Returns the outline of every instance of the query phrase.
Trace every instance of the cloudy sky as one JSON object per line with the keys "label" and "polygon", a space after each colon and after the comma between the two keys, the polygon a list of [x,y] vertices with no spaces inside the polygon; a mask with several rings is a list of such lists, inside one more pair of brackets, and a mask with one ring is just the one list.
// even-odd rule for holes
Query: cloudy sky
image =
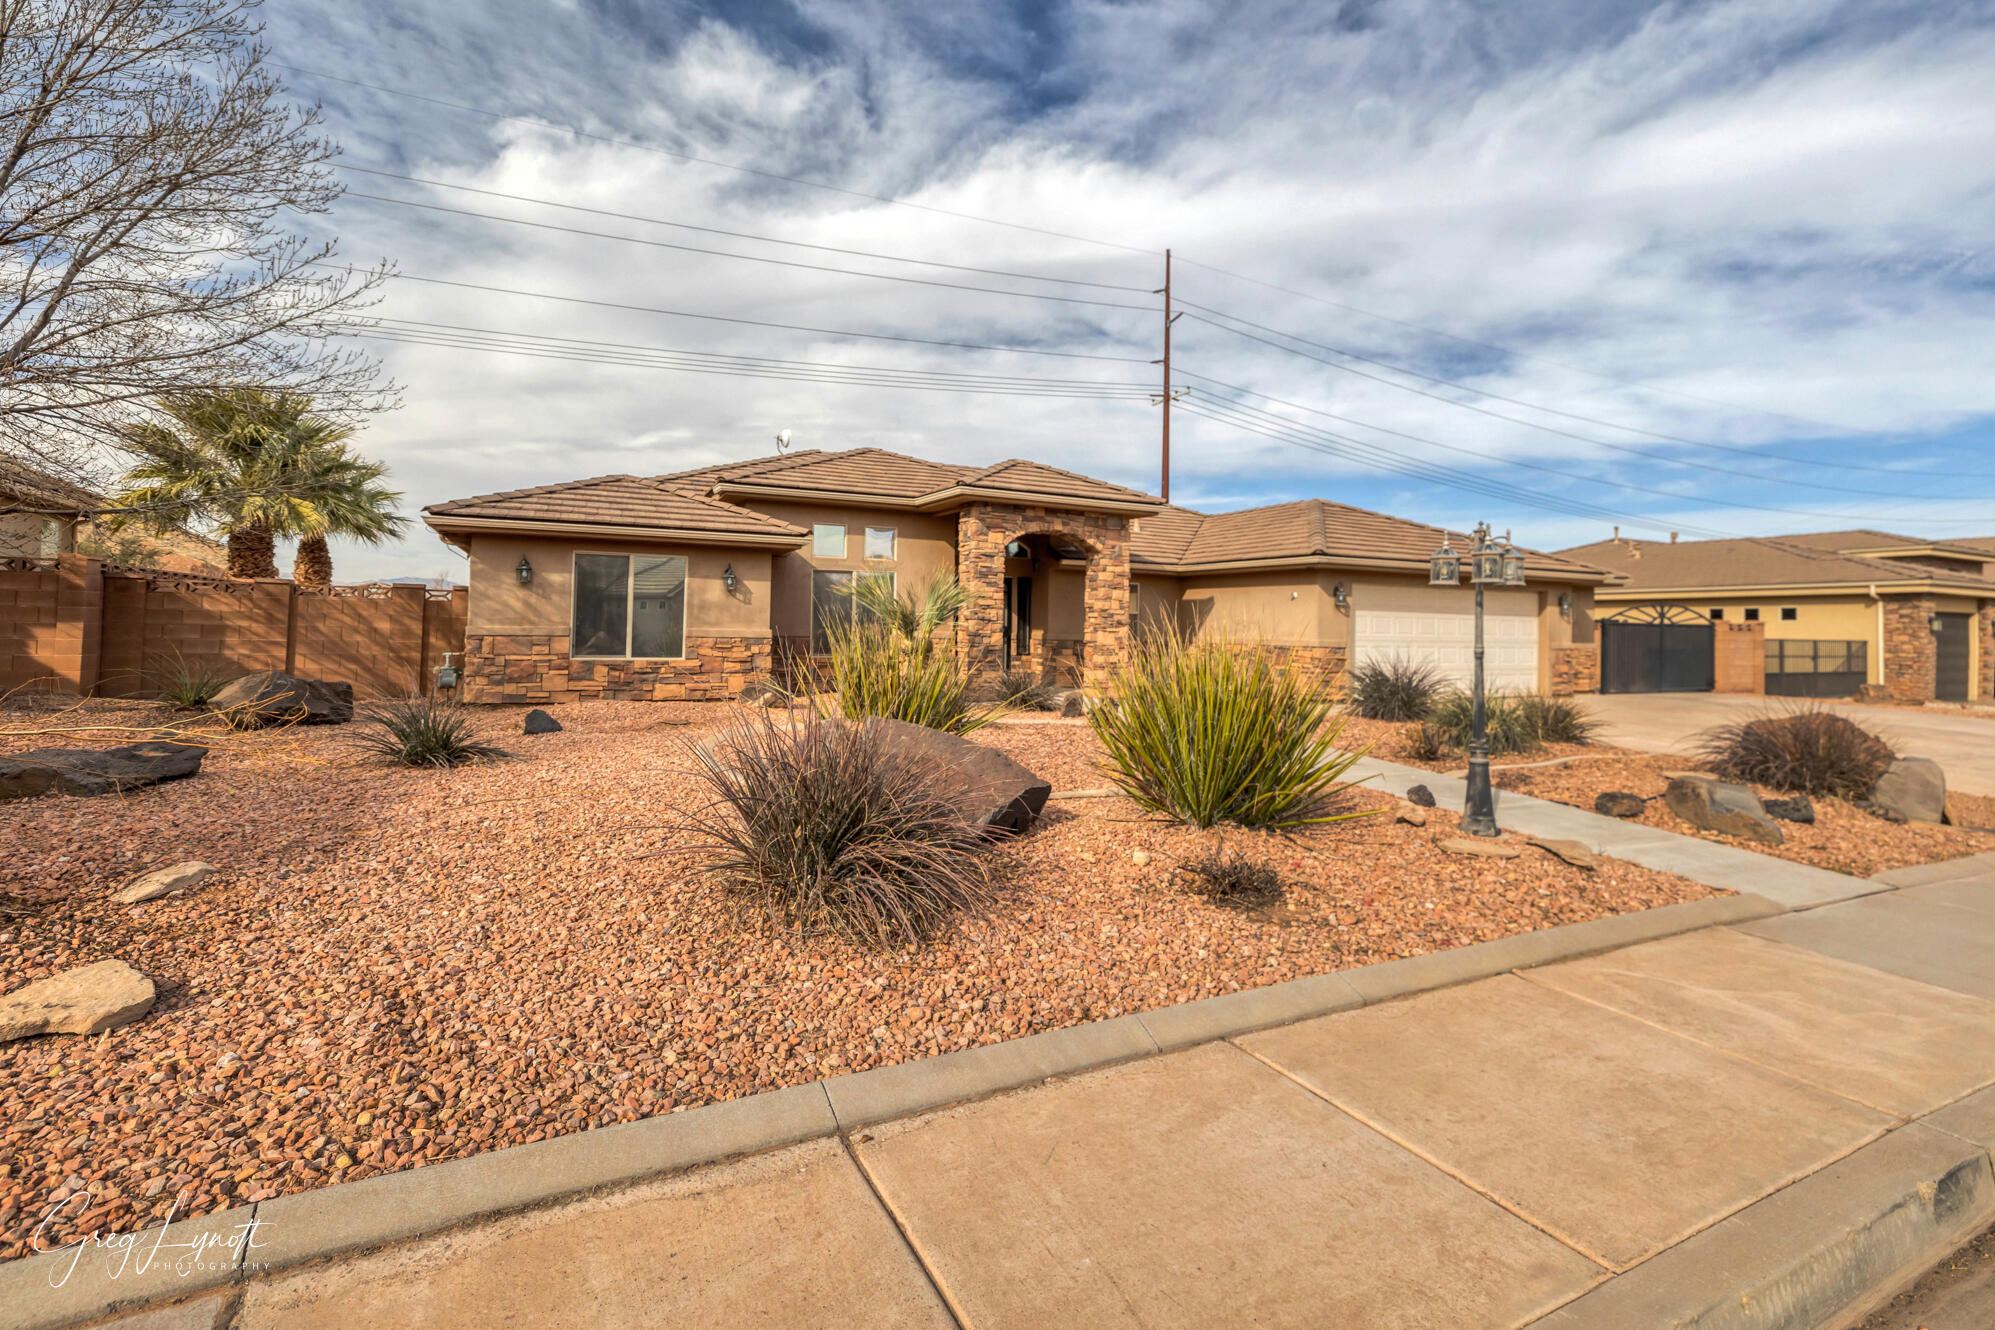
{"label": "cloudy sky", "polygon": [[[300,98],[320,100],[349,166],[349,195],[325,223],[354,261],[392,260],[375,349],[403,389],[401,409],[370,424],[360,443],[389,464],[410,505],[604,473],[652,474],[767,452],[782,428],[802,447],[879,446],[955,462],[1029,456],[1150,489],[1158,483],[1158,300],[1165,247],[1177,256],[1172,499],[1214,510],[1316,495],[1462,528],[1481,517],[1542,549],[1605,537],[1768,533],[1867,525],[1934,536],[1995,534],[1995,6],[1762,0],[1678,5],[1361,0],[1338,3],[692,4],[294,0],[266,11],[272,57]],[[457,558],[422,529],[397,547],[339,551],[341,577],[462,574]]]}

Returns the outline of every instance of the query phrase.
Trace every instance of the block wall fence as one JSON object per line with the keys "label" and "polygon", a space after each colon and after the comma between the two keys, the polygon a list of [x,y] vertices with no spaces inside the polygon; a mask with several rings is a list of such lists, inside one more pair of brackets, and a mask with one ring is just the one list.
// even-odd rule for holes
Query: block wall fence
{"label": "block wall fence", "polygon": [[68,553],[52,559],[0,559],[0,693],[38,686],[72,694],[120,697],[155,695],[178,662],[231,675],[279,669],[300,677],[350,682],[360,698],[410,697],[427,693],[445,654],[464,651],[467,591],[458,587],[446,595],[416,585],[372,585],[306,591],[286,579],[237,580],[178,574],[105,563]]}

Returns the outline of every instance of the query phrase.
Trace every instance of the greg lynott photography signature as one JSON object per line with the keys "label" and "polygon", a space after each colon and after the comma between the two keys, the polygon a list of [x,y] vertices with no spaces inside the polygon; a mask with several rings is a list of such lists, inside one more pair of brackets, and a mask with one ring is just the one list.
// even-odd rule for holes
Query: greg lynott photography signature
{"label": "greg lynott photography signature", "polygon": [[126,1274],[141,1275],[158,1268],[183,1278],[199,1272],[234,1268],[261,1244],[256,1235],[267,1223],[251,1218],[230,1228],[174,1232],[174,1217],[188,1193],[177,1195],[163,1225],[129,1233],[95,1230],[70,1242],[51,1246],[44,1240],[48,1230],[74,1202],[89,1203],[90,1197],[82,1192],[50,1205],[34,1232],[33,1249],[38,1253],[70,1253],[69,1260],[54,1262],[49,1275],[50,1287],[60,1288],[67,1283],[89,1250],[101,1253],[105,1277],[114,1280]]}

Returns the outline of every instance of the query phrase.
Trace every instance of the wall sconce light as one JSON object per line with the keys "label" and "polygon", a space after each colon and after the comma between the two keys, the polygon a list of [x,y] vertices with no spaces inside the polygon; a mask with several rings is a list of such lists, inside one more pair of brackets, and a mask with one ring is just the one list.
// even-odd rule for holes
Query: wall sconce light
{"label": "wall sconce light", "polygon": [[1942,630],[1942,620],[1939,614],[1935,613],[1929,616],[1929,629],[1934,635],[1938,635]]}
{"label": "wall sconce light", "polygon": [[1345,584],[1339,583],[1333,587],[1333,603],[1338,611],[1347,611],[1350,603],[1349,591]]}
{"label": "wall sconce light", "polygon": [[722,575],[722,581],[725,589],[729,594],[733,594],[738,584],[738,577],[730,562],[726,567]]}
{"label": "wall sconce light", "polygon": [[523,555],[517,565],[515,570],[518,581],[521,585],[527,585],[531,583],[533,576],[533,569],[527,557]]}
{"label": "wall sconce light", "polygon": [[1561,591],[1557,599],[1557,606],[1561,616],[1567,619],[1571,618],[1573,603],[1572,594],[1568,591]]}

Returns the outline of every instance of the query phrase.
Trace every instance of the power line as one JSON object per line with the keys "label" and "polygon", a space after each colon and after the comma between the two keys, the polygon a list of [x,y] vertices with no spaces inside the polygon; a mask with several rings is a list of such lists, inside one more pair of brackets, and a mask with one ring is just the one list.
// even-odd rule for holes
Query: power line
{"label": "power line", "polygon": [[[1181,262],[1226,277],[1417,332],[1523,360],[1536,362],[1596,378],[1608,383],[1638,391],[1673,396],[1692,401],[1800,423],[1848,435],[1876,433],[1786,412],[1771,410],[1615,376],[1564,361],[1405,320],[1187,258]],[[1782,458],[1778,460],[1807,463],[1808,459]]]}
{"label": "power line", "polygon": [[[1040,348],[974,343],[891,334],[872,333],[709,314],[629,303],[608,301],[417,275],[397,271],[389,275],[392,279],[572,304],[822,335],[951,348],[1147,365],[1149,358],[1062,351]],[[352,271],[346,265],[322,265]]]}
{"label": "power line", "polygon": [[587,214],[830,253],[934,267],[942,269],[1150,295],[1152,288],[959,264],[765,236],[711,226],[681,222],[534,197],[335,162],[336,169],[433,187]]}
{"label": "power line", "polygon": [[532,117],[502,113],[266,59],[265,65],[328,81],[498,120],[531,125],[591,141],[643,151],[777,181],[904,208],[1148,256],[1154,250],[926,205],[718,160],[691,153],[585,131]]}
{"label": "power line", "polygon": [[[1751,480],[1764,484],[1779,484],[1831,491],[1879,496],[1874,488],[1854,488],[1787,479],[1675,457],[1584,435],[1504,413],[1402,383],[1290,347],[1193,312],[1188,316],[1206,325],[1235,335],[1395,389],[1496,419],[1572,440],[1670,465],[1697,469]],[[1381,365],[1386,363],[1318,343],[1216,311],[1206,310],[1223,318],[1342,355],[1370,364]],[[1552,410],[1523,401],[1408,370],[1403,372],[1475,394],[1542,410]],[[1749,449],[1737,449],[1664,435],[1657,435],[1675,441],[1758,457],[1764,456]],[[1890,493],[1881,497],[1916,499],[1945,499],[1955,496],[1942,496]],[[1577,417],[1595,423],[1642,433],[1654,433],[1584,417]],[[1984,478],[1977,472],[1967,478]],[[1192,304],[1180,299],[1179,304]],[[1553,412],[1564,416],[1571,413]],[[1816,463],[1831,466],[1836,464]]]}
{"label": "power line", "polygon": [[[1879,520],[1868,516],[1795,509],[1721,500],[1714,501],[1638,485],[1570,474],[1557,467],[1503,458],[1475,449],[1449,444],[1275,398],[1199,375],[1191,375],[1233,390],[1390,435],[1475,458],[1485,463],[1495,463],[1610,487],[1654,498],[1712,503],[1716,507],[1861,523]],[[1299,428],[1312,428],[1275,413],[1243,403],[1229,403],[1231,407]],[[1976,522],[1980,519],[1931,519],[1941,521]]]}
{"label": "power line", "polygon": [[345,197],[381,202],[414,209],[501,222],[536,229],[678,251],[814,271],[871,278],[955,290],[1152,313],[1154,307],[1082,297],[1007,290],[903,275],[867,272],[768,256],[742,254],[661,240],[596,231],[378,195],[349,191]]}

